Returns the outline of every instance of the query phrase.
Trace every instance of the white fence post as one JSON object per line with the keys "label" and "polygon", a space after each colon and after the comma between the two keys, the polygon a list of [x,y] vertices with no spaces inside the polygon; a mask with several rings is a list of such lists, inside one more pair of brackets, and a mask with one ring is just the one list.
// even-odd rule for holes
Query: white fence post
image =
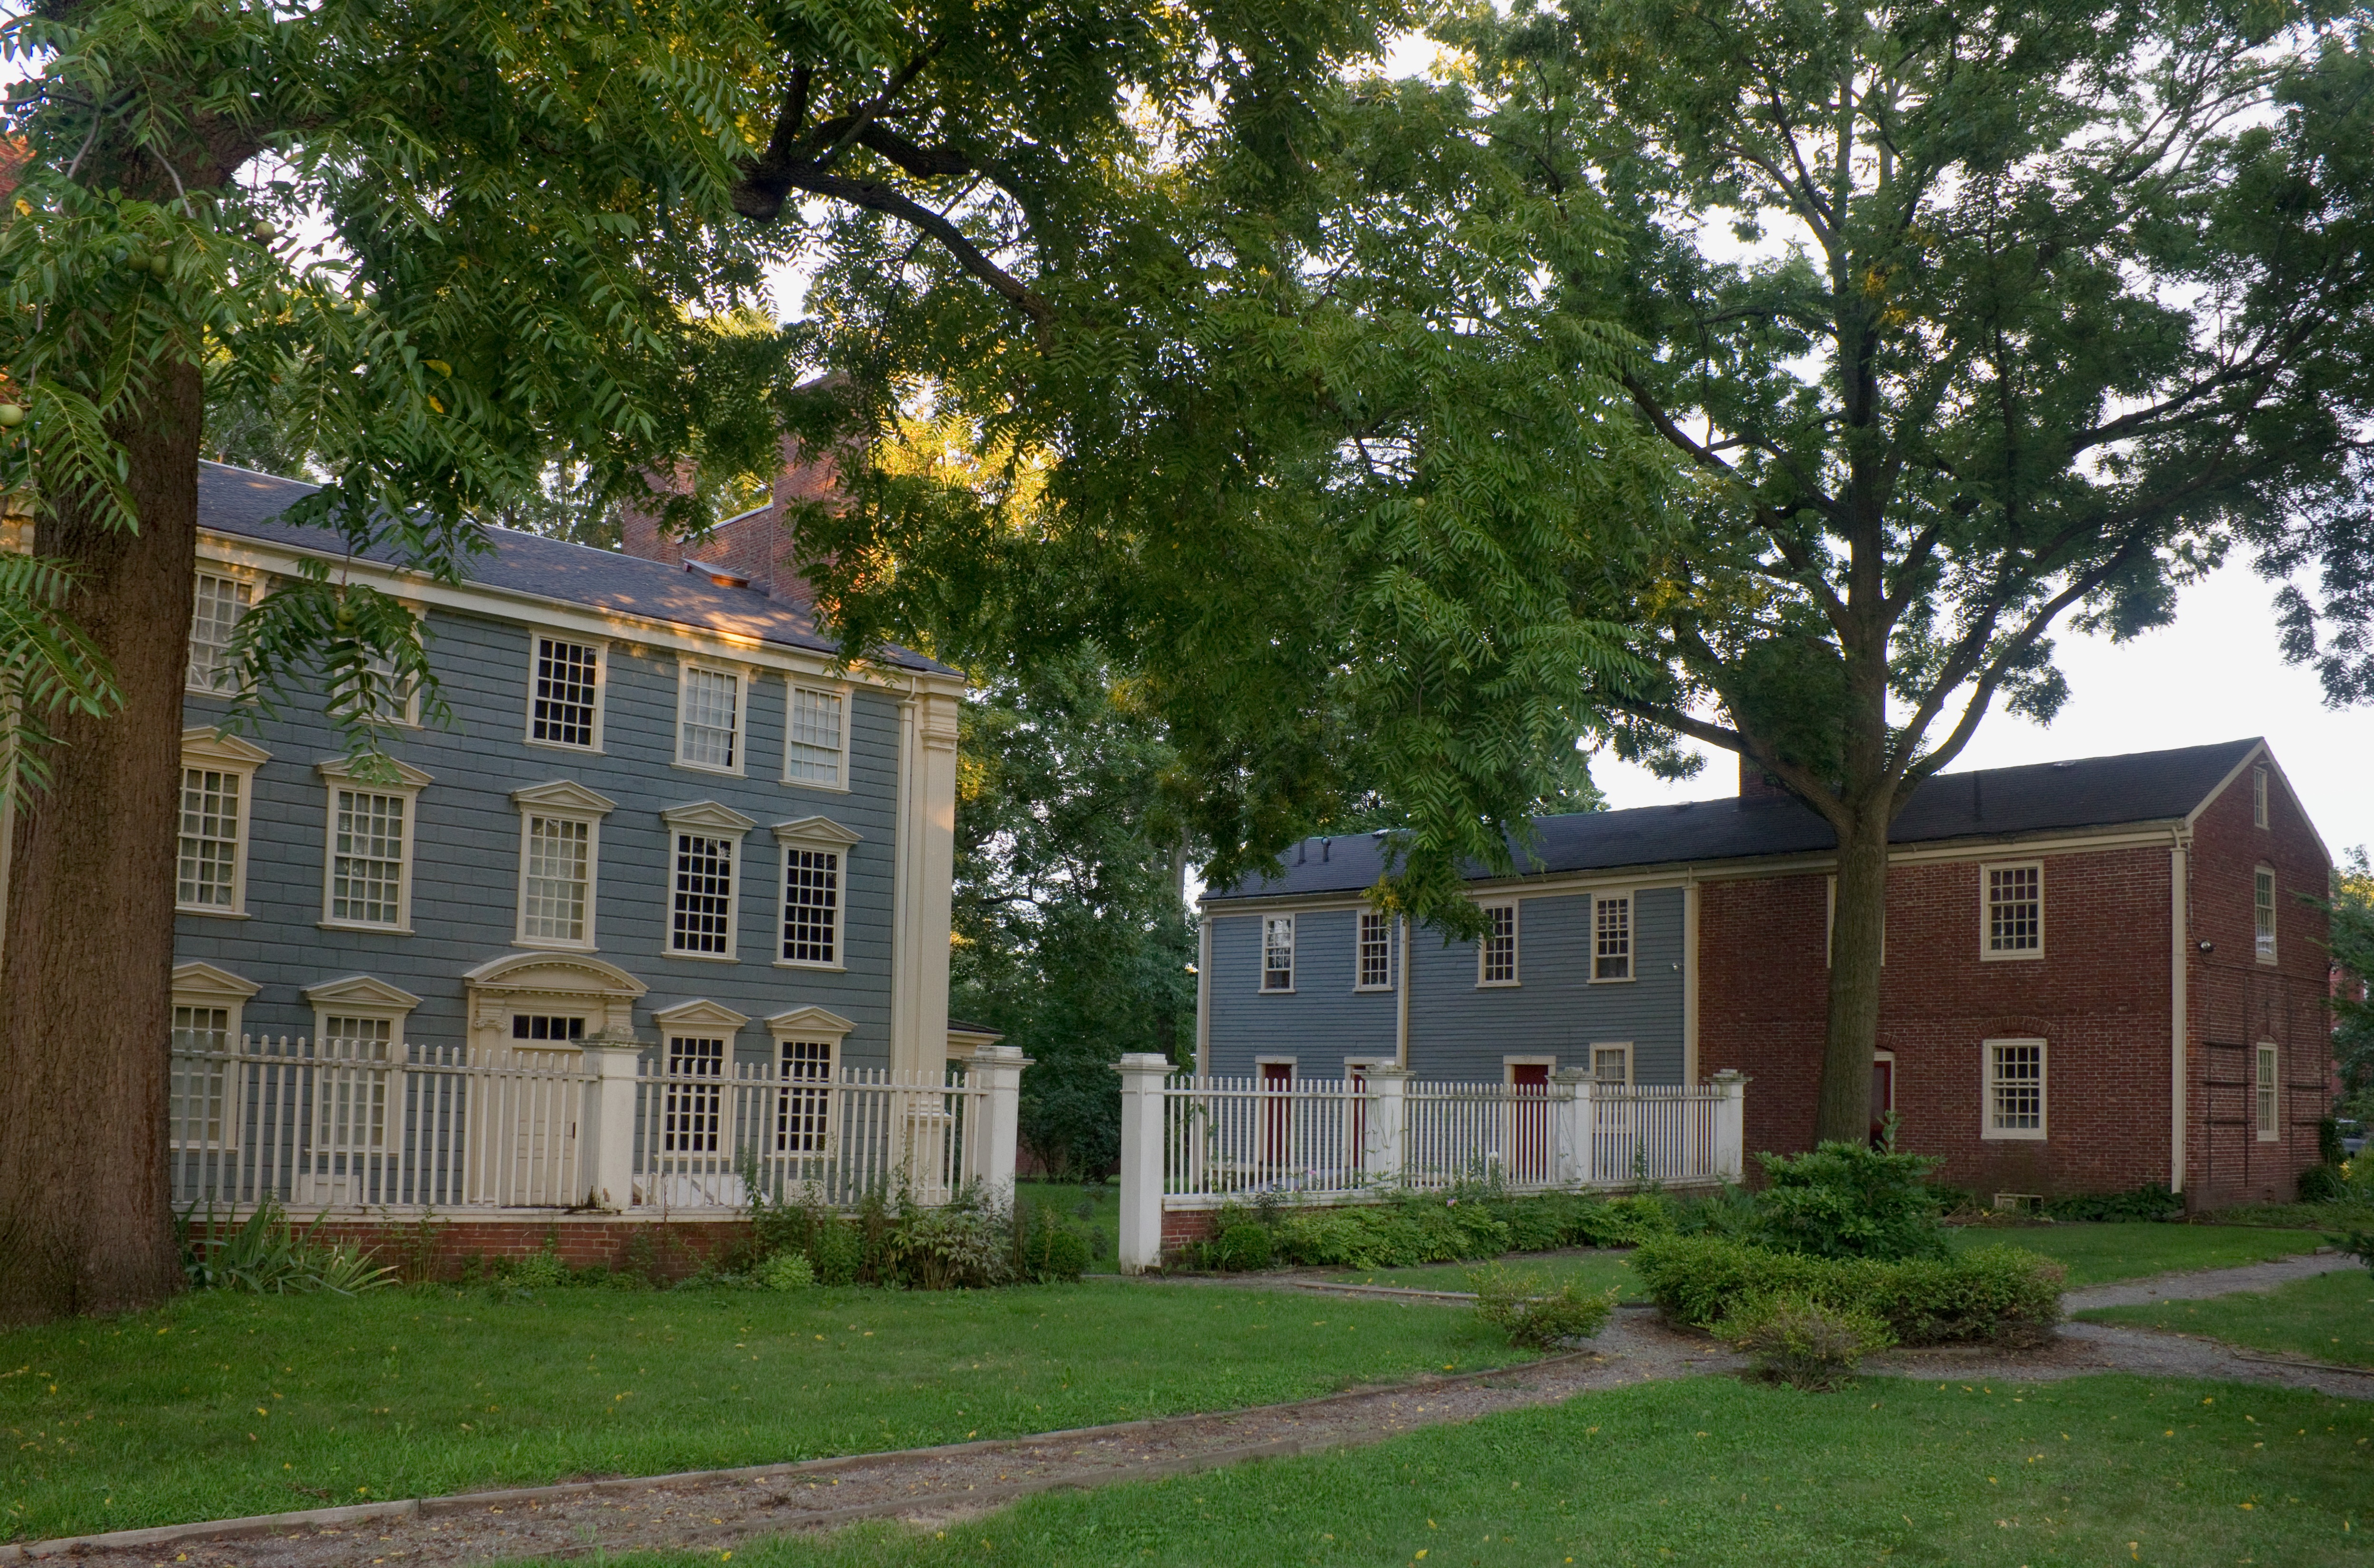
{"label": "white fence post", "polygon": [[1001,1045],[978,1049],[968,1068],[986,1094],[975,1102],[983,1118],[972,1149],[976,1162],[971,1173],[987,1188],[1011,1195],[1016,1176],[1018,1137],[1018,1091],[1023,1070],[1031,1063],[1017,1047]]}
{"label": "white fence post", "polygon": [[1150,1053],[1122,1054],[1115,1069],[1122,1077],[1121,1153],[1118,1263],[1122,1273],[1140,1273],[1160,1262],[1164,1187],[1164,1083],[1172,1068],[1167,1056]]}
{"label": "white fence post", "polygon": [[1400,1186],[1404,1171],[1404,1135],[1406,1118],[1406,1088],[1411,1073],[1400,1068],[1366,1068],[1365,1102],[1362,1107],[1363,1135],[1359,1155],[1363,1178],[1371,1185]]}
{"label": "white fence post", "polygon": [[585,1152],[580,1171],[590,1174],[590,1194],[570,1194],[571,1200],[587,1195],[603,1209],[624,1212],[634,1203],[634,1147],[641,1047],[629,1035],[622,1037],[606,1034],[583,1042],[583,1059],[594,1076],[585,1086],[585,1103],[581,1130],[591,1146]]}
{"label": "white fence post", "polygon": [[1570,1068],[1555,1071],[1550,1076],[1549,1098],[1552,1121],[1552,1153],[1551,1185],[1562,1188],[1587,1187],[1592,1183],[1592,1104],[1591,1097],[1592,1075],[1586,1069]]}
{"label": "white fence post", "polygon": [[1745,1078],[1738,1071],[1725,1069],[1713,1074],[1712,1082],[1722,1094],[1716,1109],[1713,1140],[1713,1175],[1735,1183],[1744,1177],[1744,1103]]}

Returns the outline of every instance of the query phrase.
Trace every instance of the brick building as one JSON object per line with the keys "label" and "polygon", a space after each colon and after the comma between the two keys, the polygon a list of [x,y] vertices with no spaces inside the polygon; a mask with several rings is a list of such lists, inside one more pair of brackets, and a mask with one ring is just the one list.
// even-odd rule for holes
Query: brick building
{"label": "brick building", "polygon": [[[1922,786],[1895,824],[1875,1109],[1897,1111],[1901,1146],[1945,1157],[1943,1178],[1985,1194],[2109,1192],[2165,1181],[2200,1207],[2290,1198],[2330,1104],[2329,977],[2322,920],[2331,859],[2262,741],[1940,776]],[[1816,815],[1748,771],[1736,799],[1537,820],[1522,876],[1474,880],[1489,924],[1480,942],[1451,944],[1401,930],[1365,904],[1382,862],[1373,837],[1314,840],[1289,851],[1286,875],[1207,895],[1199,1036],[1201,1071],[1232,1076],[1330,1077],[1370,1064],[1399,1064],[1423,1078],[1529,1083],[1564,1066],[1612,1082],[1699,1082],[1724,1068],[1748,1074],[1747,1147],[1789,1152],[1810,1142],[1827,1011],[1833,836]]]}

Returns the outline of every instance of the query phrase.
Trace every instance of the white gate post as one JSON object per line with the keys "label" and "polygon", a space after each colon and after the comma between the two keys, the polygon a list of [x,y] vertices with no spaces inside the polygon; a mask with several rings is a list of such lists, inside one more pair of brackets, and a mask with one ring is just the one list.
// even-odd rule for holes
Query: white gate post
{"label": "white gate post", "polygon": [[1123,1054],[1114,1069],[1122,1077],[1120,1197],[1118,1266],[1123,1273],[1137,1273],[1160,1264],[1164,1188],[1164,1083],[1172,1068],[1168,1057],[1152,1053]]}
{"label": "white gate post", "polygon": [[977,1049],[969,1069],[987,1093],[974,1101],[982,1119],[972,1145],[972,1174],[986,1188],[1011,1197],[1016,1177],[1018,1140],[1018,1090],[1023,1070],[1031,1064],[1018,1047],[998,1045]]}
{"label": "white gate post", "polygon": [[1587,1187],[1591,1183],[1592,1106],[1590,1097],[1592,1076],[1587,1069],[1570,1068],[1555,1071],[1549,1077],[1549,1114],[1551,1117],[1552,1165],[1550,1176],[1553,1186],[1562,1188]]}
{"label": "white gate post", "polygon": [[1738,1071],[1726,1069],[1713,1074],[1712,1082],[1722,1095],[1715,1108],[1713,1137],[1713,1175],[1735,1183],[1744,1177],[1744,1100],[1746,1079]]}
{"label": "white gate post", "polygon": [[1404,1174],[1404,1139],[1406,1117],[1406,1089],[1411,1074],[1402,1068],[1364,1068],[1363,1146],[1360,1153],[1362,1178],[1370,1186],[1401,1186]]}
{"label": "white gate post", "polygon": [[582,1057],[594,1079],[585,1085],[585,1106],[579,1130],[581,1135],[580,1179],[588,1188],[586,1196],[601,1209],[624,1212],[633,1204],[633,1150],[641,1047],[629,1033],[605,1034],[584,1041]]}

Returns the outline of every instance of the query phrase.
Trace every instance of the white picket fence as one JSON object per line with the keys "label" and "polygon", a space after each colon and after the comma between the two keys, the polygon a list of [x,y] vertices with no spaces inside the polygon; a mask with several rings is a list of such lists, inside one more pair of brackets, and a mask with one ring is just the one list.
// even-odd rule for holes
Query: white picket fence
{"label": "white picket fence", "polygon": [[1162,1057],[1123,1057],[1121,1264],[1141,1270],[1160,1260],[1161,1213],[1269,1197],[1299,1204],[1358,1202],[1395,1190],[1441,1190],[1472,1182],[1490,1182],[1514,1192],[1738,1180],[1744,1159],[1744,1080],[1728,1073],[1705,1085],[1609,1085],[1575,1072],[1554,1073],[1545,1084],[1424,1082],[1397,1071],[1375,1070],[1357,1079],[1285,1081],[1175,1076]]}
{"label": "white picket fence", "polygon": [[919,1202],[942,1203],[967,1181],[1011,1181],[1020,1053],[1000,1049],[970,1071],[951,1068],[943,1082],[899,1079],[881,1070],[846,1069],[832,1079],[785,1073],[774,1063],[713,1059],[669,1064],[624,1046],[473,1053],[455,1046],[241,1036],[235,1049],[171,1048],[167,1158],[174,1204],[239,1211],[270,1200],[298,1211],[374,1212],[602,1209],[652,1217],[736,1211],[749,1202],[752,1179],[765,1195],[852,1203],[871,1188],[905,1189]]}

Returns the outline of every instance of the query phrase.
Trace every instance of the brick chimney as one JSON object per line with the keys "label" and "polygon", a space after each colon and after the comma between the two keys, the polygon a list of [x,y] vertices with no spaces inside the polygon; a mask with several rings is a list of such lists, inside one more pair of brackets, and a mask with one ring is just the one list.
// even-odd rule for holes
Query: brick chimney
{"label": "brick chimney", "polygon": [[1743,755],[1739,757],[1739,798],[1744,799],[1788,798],[1791,792],[1771,775],[1766,772],[1761,764]]}
{"label": "brick chimney", "polygon": [[[793,559],[794,530],[789,516],[792,507],[837,497],[837,464],[829,454],[812,458],[804,452],[794,437],[783,437],[782,462],[769,504],[722,522],[704,539],[689,544],[664,533],[654,513],[630,505],[622,510],[621,544],[625,553],[645,559],[711,570],[711,575],[760,590],[803,608],[813,604],[813,590],[797,570]],[[655,490],[667,487],[670,482],[659,475],[649,476]]]}

